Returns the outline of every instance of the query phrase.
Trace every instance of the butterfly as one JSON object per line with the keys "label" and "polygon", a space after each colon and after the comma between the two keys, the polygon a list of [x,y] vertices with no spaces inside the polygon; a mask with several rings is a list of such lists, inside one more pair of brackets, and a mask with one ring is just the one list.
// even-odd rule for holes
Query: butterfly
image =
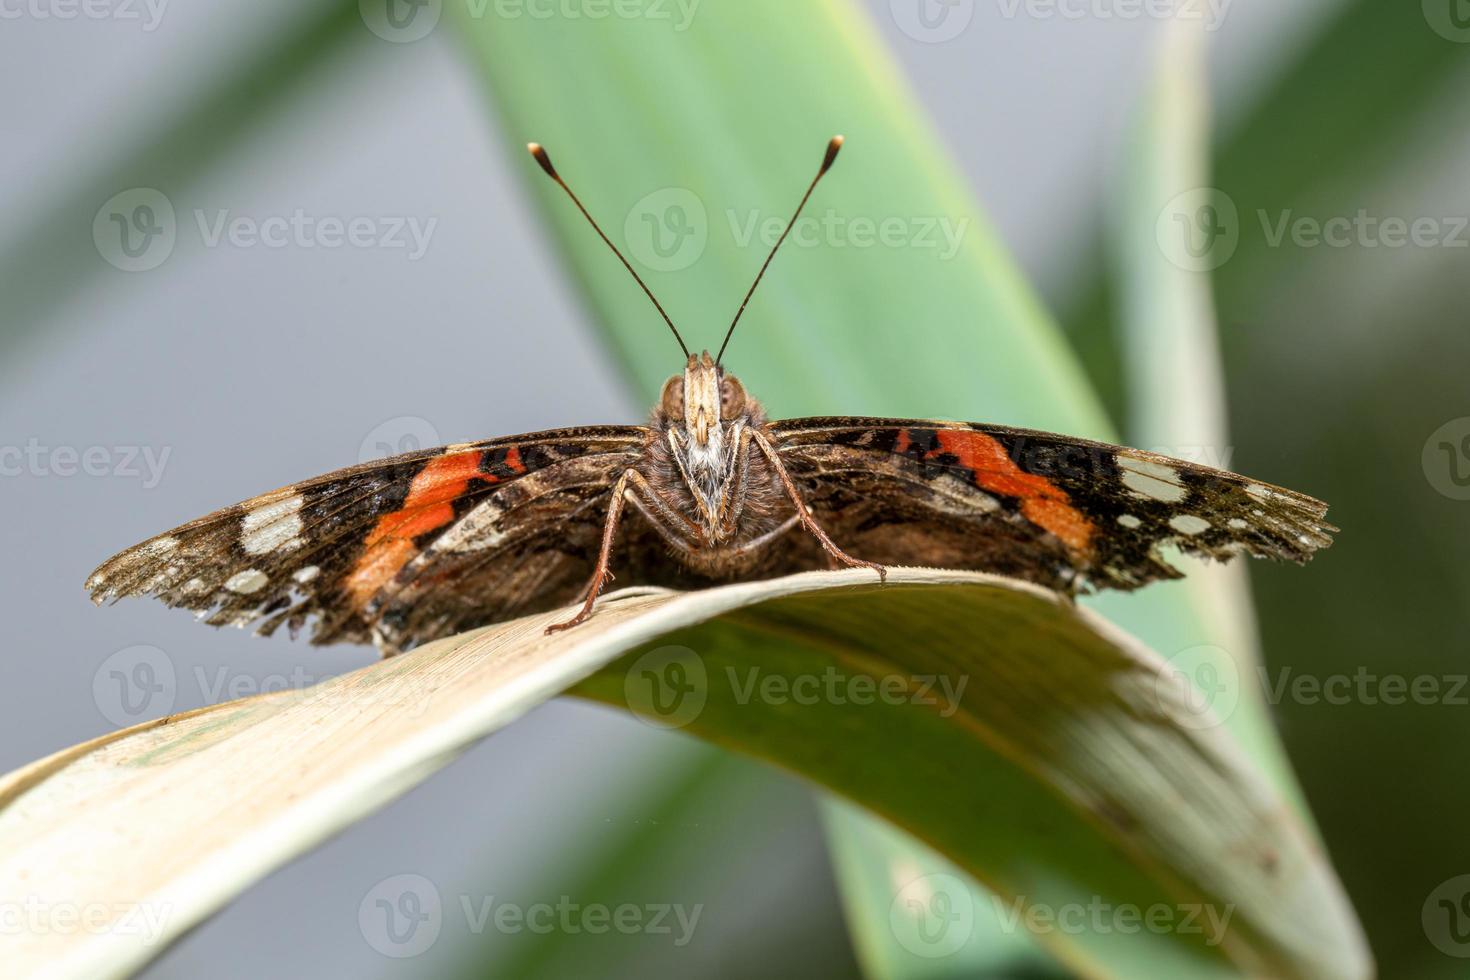
{"label": "butterfly", "polygon": [[1296,492],[1168,456],[1038,431],[977,423],[841,417],[772,421],[721,360],[750,298],[844,141],[835,136],[796,211],[749,289],[716,356],[692,354],[658,300],[535,143],[528,148],[646,292],[683,350],[685,368],[666,382],[647,425],[569,428],[413,452],[349,468],[264,494],[158,535],[105,561],[86,582],[95,602],[145,594],[193,610],[210,625],[250,625],[267,636],[284,624],[293,634],[310,624],[312,643],[373,642],[385,656],[474,627],[570,606],[548,633],[585,622],[616,569],[624,582],[687,589],[829,567],[869,568],[880,581],[893,564],[985,571],[1031,582],[1068,596],[1099,589],[1128,590],[1182,574],[1163,557],[1167,548],[1223,561],[1239,553],[1301,563],[1332,542],[1325,503]]}

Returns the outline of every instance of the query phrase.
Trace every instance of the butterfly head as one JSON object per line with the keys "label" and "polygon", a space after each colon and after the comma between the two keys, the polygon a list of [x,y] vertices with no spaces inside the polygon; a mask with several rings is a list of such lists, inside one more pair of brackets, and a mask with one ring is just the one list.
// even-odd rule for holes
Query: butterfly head
{"label": "butterfly head", "polygon": [[700,355],[690,355],[682,374],[671,377],[664,385],[659,405],[662,414],[672,423],[682,422],[684,431],[696,446],[704,447],[725,442],[726,430],[748,417],[749,400],[743,385],[714,361],[706,350]]}

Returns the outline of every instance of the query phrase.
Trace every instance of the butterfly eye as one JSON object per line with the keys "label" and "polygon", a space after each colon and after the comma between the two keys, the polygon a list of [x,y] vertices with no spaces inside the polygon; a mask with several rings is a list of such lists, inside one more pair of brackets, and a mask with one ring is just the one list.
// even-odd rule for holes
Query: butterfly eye
{"label": "butterfly eye", "polygon": [[660,399],[660,407],[663,414],[673,418],[682,418],[684,411],[684,379],[680,376],[673,376],[664,384]]}
{"label": "butterfly eye", "polygon": [[746,405],[746,394],[743,386],[735,377],[726,376],[721,383],[721,418],[727,420],[732,419],[744,412]]}

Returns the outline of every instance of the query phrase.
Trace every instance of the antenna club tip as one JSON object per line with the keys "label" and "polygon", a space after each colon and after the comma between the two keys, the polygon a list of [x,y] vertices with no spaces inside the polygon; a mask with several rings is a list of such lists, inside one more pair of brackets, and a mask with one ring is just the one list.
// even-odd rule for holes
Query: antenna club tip
{"label": "antenna club tip", "polygon": [[557,175],[549,156],[541,144],[535,142],[527,143],[527,148],[530,153],[536,160],[543,170],[554,179]]}
{"label": "antenna club tip", "polygon": [[841,135],[836,135],[830,141],[828,145],[822,166],[821,171],[824,174],[833,164],[845,142],[845,137]]}

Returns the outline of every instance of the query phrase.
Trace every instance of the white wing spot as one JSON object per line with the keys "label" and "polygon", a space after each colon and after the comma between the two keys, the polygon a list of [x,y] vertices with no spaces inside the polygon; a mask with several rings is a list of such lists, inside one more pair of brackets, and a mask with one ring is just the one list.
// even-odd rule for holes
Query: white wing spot
{"label": "white wing spot", "polygon": [[1133,515],[1129,514],[1125,514],[1118,517],[1118,523],[1126,528],[1133,529],[1140,527],[1142,523],[1140,519]]}
{"label": "white wing spot", "polygon": [[1172,528],[1182,534],[1190,536],[1199,534],[1211,528],[1210,522],[1197,516],[1185,514],[1173,517],[1169,522]]}
{"label": "white wing spot", "polygon": [[309,583],[317,578],[320,572],[320,568],[315,565],[311,565],[302,568],[293,573],[293,578],[297,583],[304,584]]}
{"label": "white wing spot", "polygon": [[1255,483],[1250,483],[1245,488],[1246,493],[1252,496],[1263,500],[1267,499],[1273,495],[1272,491],[1263,485]]}
{"label": "white wing spot", "polygon": [[1232,518],[1227,523],[1228,528],[1232,530],[1246,530],[1250,525],[1246,520],[1239,518]]}
{"label": "white wing spot", "polygon": [[247,569],[236,574],[225,582],[225,588],[239,594],[252,594],[259,591],[268,584],[268,576],[256,569]]}
{"label": "white wing spot", "polygon": [[192,578],[182,586],[182,591],[187,594],[196,594],[207,590],[207,585],[201,578]]}
{"label": "white wing spot", "polygon": [[147,554],[156,555],[170,552],[178,546],[179,540],[175,537],[167,536],[153,540],[141,546],[140,550]]}
{"label": "white wing spot", "polygon": [[1179,484],[1180,476],[1175,468],[1151,460],[1119,456],[1118,463],[1123,470],[1122,481],[1133,492],[1144,497],[1168,503],[1176,503],[1184,499],[1189,491]]}
{"label": "white wing spot", "polygon": [[299,534],[304,529],[299,513],[304,501],[299,494],[255,508],[243,517],[241,545],[246,553],[254,555],[267,554],[280,549],[288,549],[300,546]]}

